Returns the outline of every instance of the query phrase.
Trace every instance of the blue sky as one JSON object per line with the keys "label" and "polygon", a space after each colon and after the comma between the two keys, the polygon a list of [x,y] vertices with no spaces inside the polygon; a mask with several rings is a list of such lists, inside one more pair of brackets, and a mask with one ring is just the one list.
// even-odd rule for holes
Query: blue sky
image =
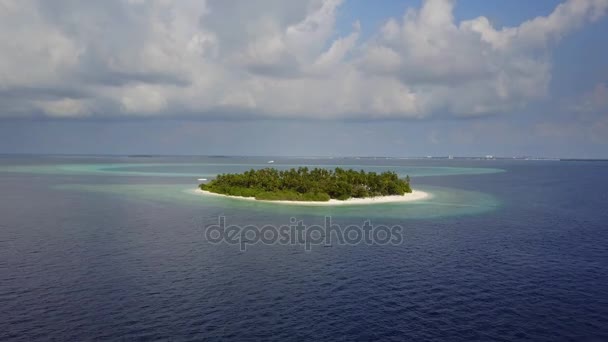
{"label": "blue sky", "polygon": [[329,0],[291,1],[266,0],[234,2],[189,0],[177,2],[130,0],[79,2],[6,1],[0,9],[0,153],[190,154],[267,155],[377,155],[381,156],[482,155],[608,158],[608,0],[580,1],[502,1],[460,0],[397,1]]}
{"label": "blue sky", "polygon": [[[465,0],[458,3],[454,10],[454,15],[457,21],[465,20],[480,16],[486,16],[498,26],[515,26],[531,18],[548,15],[563,1],[555,0],[524,1],[520,0],[497,0],[493,1],[483,0]],[[375,3],[363,0],[350,0],[342,13],[338,16],[340,29],[344,32],[348,31],[352,22],[359,19],[363,27],[367,27],[366,32],[371,33],[378,30],[389,17],[401,17],[408,8],[421,8],[422,0],[387,0]]]}

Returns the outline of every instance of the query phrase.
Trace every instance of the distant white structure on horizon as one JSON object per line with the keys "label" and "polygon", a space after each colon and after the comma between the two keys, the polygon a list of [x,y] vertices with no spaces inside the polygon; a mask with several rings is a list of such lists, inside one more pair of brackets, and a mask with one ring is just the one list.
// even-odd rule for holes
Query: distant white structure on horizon
{"label": "distant white structure on horizon", "polygon": [[270,164],[274,163],[274,160],[270,160],[269,162],[268,160],[268,164]]}

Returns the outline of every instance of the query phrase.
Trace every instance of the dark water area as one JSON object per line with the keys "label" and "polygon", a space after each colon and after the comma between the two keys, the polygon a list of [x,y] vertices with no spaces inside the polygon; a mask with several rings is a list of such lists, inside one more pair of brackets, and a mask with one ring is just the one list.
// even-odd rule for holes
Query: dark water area
{"label": "dark water area", "polygon": [[[242,251],[235,245],[208,243],[202,228],[216,221],[220,214],[234,224],[284,225],[295,212],[221,202],[196,201],[184,194],[161,199],[157,191],[134,196],[127,189],[197,183],[190,175],[266,166],[268,158],[153,157],[149,158],[0,156],[0,341],[64,340],[299,340],[474,341],[608,341],[608,162],[327,159],[276,159],[272,166],[303,165],[337,165],[387,169],[402,168],[403,172],[418,172],[413,187],[462,190],[488,195],[498,203],[489,210],[444,212],[439,201],[427,204],[437,206],[437,216],[408,216],[418,210],[415,204],[405,203],[402,217],[384,216],[373,206],[334,212],[332,219],[341,225],[360,224],[367,215],[375,224],[402,225],[404,242],[398,245],[348,245],[316,246],[307,252],[299,245],[255,244]],[[309,209],[296,216],[308,223],[321,223],[324,217]],[[465,174],[470,169],[499,169],[505,172]],[[108,164],[111,171],[101,172],[98,164]],[[89,191],[113,187],[117,191]],[[77,164],[83,168],[57,168]],[[442,167],[453,168],[442,176]]]}

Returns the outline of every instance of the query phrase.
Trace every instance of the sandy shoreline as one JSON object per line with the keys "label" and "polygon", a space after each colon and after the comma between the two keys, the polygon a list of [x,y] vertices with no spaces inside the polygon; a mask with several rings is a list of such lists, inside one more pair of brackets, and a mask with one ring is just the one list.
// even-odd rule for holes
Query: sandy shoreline
{"label": "sandy shoreline", "polygon": [[197,189],[192,192],[200,195],[211,196],[224,197],[242,200],[254,201],[258,202],[273,203],[291,205],[318,206],[330,206],[353,205],[362,205],[388,203],[400,203],[421,200],[430,197],[430,194],[422,191],[413,190],[413,192],[400,196],[385,196],[370,198],[353,198],[343,201],[332,199],[326,202],[293,201],[281,201],[257,200],[252,197],[248,197],[232,196],[205,191],[200,189]]}

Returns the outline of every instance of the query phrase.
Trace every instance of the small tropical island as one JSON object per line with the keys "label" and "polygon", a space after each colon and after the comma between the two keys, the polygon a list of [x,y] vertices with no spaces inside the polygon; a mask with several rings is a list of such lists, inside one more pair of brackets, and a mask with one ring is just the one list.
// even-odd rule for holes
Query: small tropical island
{"label": "small tropical island", "polygon": [[232,197],[287,203],[296,203],[361,204],[406,201],[424,198],[428,194],[418,191],[411,190],[409,175],[402,180],[395,172],[387,171],[382,173],[347,170],[338,167],[333,170],[321,168],[310,169],[305,166],[288,170],[278,170],[274,168],[254,169],[238,174],[221,174],[211,181],[199,185],[199,190],[207,194],[214,194]]}

